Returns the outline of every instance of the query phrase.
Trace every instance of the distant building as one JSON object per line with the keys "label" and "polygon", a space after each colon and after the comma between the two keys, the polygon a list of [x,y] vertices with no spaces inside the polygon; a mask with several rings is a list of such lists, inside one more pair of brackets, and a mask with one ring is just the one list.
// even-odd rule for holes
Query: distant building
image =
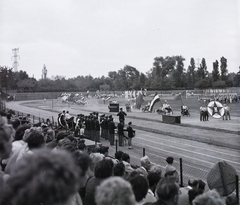
{"label": "distant building", "polygon": [[45,64],[44,65],[42,71],[42,79],[46,79],[47,77],[47,70]]}

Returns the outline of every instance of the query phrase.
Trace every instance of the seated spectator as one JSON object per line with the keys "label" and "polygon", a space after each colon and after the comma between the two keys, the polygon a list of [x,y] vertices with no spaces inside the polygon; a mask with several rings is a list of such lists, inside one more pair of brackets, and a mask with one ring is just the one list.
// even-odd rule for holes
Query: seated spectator
{"label": "seated spectator", "polygon": [[100,186],[97,187],[96,191],[95,198],[97,205],[134,205],[136,204],[134,195],[130,183],[119,177],[112,177],[103,181]]}
{"label": "seated spectator", "polygon": [[8,180],[4,189],[3,190],[4,194],[1,197],[1,204],[21,205],[44,204],[48,204],[57,205],[62,204],[64,205],[73,204],[73,202],[80,204],[81,203],[81,199],[77,193],[78,187],[79,187],[78,168],[75,164],[71,156],[67,152],[59,150],[55,152],[51,152],[50,150],[40,150],[35,151],[33,155],[27,155],[23,157],[13,171],[11,176]]}
{"label": "seated spectator", "polygon": [[124,179],[125,175],[125,167],[123,163],[124,162],[118,162],[118,163],[114,165],[113,175],[116,176],[123,177]]}
{"label": "seated spectator", "polygon": [[136,171],[137,171],[144,176],[147,177],[149,169],[151,168],[152,164],[148,156],[145,156],[140,159],[141,167],[137,168]]}
{"label": "seated spectator", "polygon": [[179,185],[176,183],[174,178],[170,177],[163,177],[159,182],[156,188],[156,195],[157,201],[152,203],[146,203],[143,205],[160,205],[164,204],[173,205],[177,204],[179,188]]}
{"label": "seated spectator", "polygon": [[139,174],[138,174],[135,176],[130,178],[129,181],[132,187],[133,192],[135,197],[136,203],[137,201],[136,205],[139,205],[144,203],[143,199],[145,198],[148,192],[148,189],[149,187],[147,179],[143,176]]}
{"label": "seated spectator", "polygon": [[86,187],[86,191],[85,200],[87,205],[96,205],[95,196],[96,187],[101,184],[101,182],[108,178],[112,176],[113,172],[113,164],[112,160],[108,159],[104,159],[97,163],[97,164],[95,168],[94,177],[91,177],[88,181]]}
{"label": "seated spectator", "polygon": [[198,196],[193,200],[192,204],[195,205],[224,205],[225,203],[223,199],[221,197],[219,193],[215,190],[212,190],[208,191]]}

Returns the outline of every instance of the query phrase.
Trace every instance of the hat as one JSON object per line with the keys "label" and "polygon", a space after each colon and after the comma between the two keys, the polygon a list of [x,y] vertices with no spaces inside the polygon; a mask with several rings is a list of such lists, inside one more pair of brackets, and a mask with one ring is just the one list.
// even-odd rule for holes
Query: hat
{"label": "hat", "polygon": [[129,125],[133,124],[132,123],[131,120],[128,124]]}
{"label": "hat", "polygon": [[109,148],[110,147],[104,146],[103,145],[100,149],[100,153],[103,154],[107,152],[108,152]]}

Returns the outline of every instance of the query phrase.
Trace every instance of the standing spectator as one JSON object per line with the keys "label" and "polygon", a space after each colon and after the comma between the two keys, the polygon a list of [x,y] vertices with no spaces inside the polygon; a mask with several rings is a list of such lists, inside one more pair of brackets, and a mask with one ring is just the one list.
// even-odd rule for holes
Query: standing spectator
{"label": "standing spectator", "polygon": [[100,124],[98,118],[99,117],[95,117],[95,142],[100,142]]}
{"label": "standing spectator", "polygon": [[122,156],[122,161],[125,167],[125,174],[127,179],[129,176],[134,170],[131,165],[130,162],[130,158],[129,154],[125,153],[123,153]]}
{"label": "standing spectator", "polygon": [[[10,156],[12,149],[12,143],[14,132],[15,132],[12,126],[12,125],[7,124],[7,118],[5,117],[1,117],[0,115],[0,161],[4,159],[6,159]],[[0,199],[3,195],[2,191],[3,191],[4,182],[7,176],[2,170],[0,166]]]}
{"label": "standing spectator", "polygon": [[119,142],[119,146],[123,146],[124,141],[123,143],[124,133],[124,124],[122,119],[121,118],[119,123],[118,124],[118,128],[117,126],[118,130],[118,134]]}
{"label": "standing spectator", "polygon": [[24,156],[19,163],[12,173],[10,178],[8,179],[5,187],[3,190],[5,194],[1,194],[1,204],[21,205],[44,204],[48,204],[55,205],[60,204],[64,205],[71,204],[81,204],[81,199],[78,193],[79,181],[78,168],[70,154],[62,150],[57,150],[56,152],[52,152],[46,149],[42,150],[41,149],[34,152],[34,154]]}
{"label": "standing spectator", "polygon": [[198,196],[194,199],[192,203],[194,204],[192,205],[224,205],[225,203],[223,199],[221,197],[219,193],[215,190],[211,190],[209,191],[204,193]]}
{"label": "standing spectator", "polygon": [[133,130],[132,126],[132,122],[129,122],[128,125],[127,129],[128,135],[128,145],[129,147],[127,148],[132,149],[132,139],[135,135],[135,130]]}
{"label": "standing spectator", "polygon": [[189,179],[188,182],[188,186],[184,187],[181,187],[179,190],[179,192],[178,205],[190,205],[190,200],[189,200],[190,198],[189,191],[193,189],[197,189],[198,185],[198,181],[193,179]]}
{"label": "standing spectator", "polygon": [[119,177],[112,177],[108,179],[107,179],[97,188],[96,192],[95,197],[97,204],[98,205],[134,205],[136,204],[134,195],[130,183]]}
{"label": "standing spectator", "polygon": [[119,115],[119,122],[121,122],[122,120],[124,126],[125,122],[125,116],[127,116],[127,115],[123,110],[123,108],[120,108],[120,110],[117,114],[118,117]]}
{"label": "standing spectator", "polygon": [[176,183],[174,178],[170,177],[163,177],[159,182],[156,188],[156,195],[157,201],[152,203],[146,203],[143,205],[175,205],[177,204],[179,188],[178,184]]}
{"label": "standing spectator", "polygon": [[148,156],[145,156],[140,159],[141,166],[135,170],[137,171],[141,174],[146,177],[148,176],[148,172],[150,169],[152,165],[152,164]]}
{"label": "standing spectator", "polygon": [[136,203],[137,201],[136,205],[142,205],[144,203],[143,200],[146,196],[148,192],[148,187],[149,187],[147,179],[143,176],[139,174],[138,174],[135,176],[130,178],[129,181],[132,186],[133,194],[134,192]]}
{"label": "standing spectator", "polygon": [[90,178],[87,183],[86,188],[86,193],[85,197],[86,205],[96,205],[95,196],[96,187],[100,185],[104,180],[112,176],[113,174],[113,164],[112,160],[108,159],[103,159],[96,165],[95,170],[94,177]]}
{"label": "standing spectator", "polygon": [[172,156],[170,156],[166,158],[167,166],[165,168],[165,175],[172,175],[175,177],[177,184],[179,181],[179,175],[176,169],[173,165],[174,159]]}
{"label": "standing spectator", "polygon": [[109,136],[110,145],[114,145],[114,139],[115,131],[116,127],[114,121],[113,123],[113,118],[110,118],[110,120],[108,124],[108,128]]}

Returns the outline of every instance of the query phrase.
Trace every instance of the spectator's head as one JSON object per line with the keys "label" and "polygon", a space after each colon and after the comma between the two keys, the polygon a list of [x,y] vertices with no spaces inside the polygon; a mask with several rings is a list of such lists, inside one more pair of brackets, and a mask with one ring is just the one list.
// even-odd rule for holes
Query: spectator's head
{"label": "spectator's head", "polygon": [[198,180],[198,189],[200,189],[204,191],[205,189],[206,183],[204,181],[200,180]]}
{"label": "spectator's head", "polygon": [[166,158],[166,162],[169,164],[173,164],[174,158],[171,156],[170,156]]}
{"label": "spectator's head", "polygon": [[74,152],[73,155],[76,165],[79,167],[80,171],[79,173],[80,177],[80,187],[84,187],[86,184],[87,180],[90,176],[90,167],[92,162],[91,159],[88,154],[82,152],[77,150],[77,151]]}
{"label": "spectator's head", "polygon": [[66,131],[61,131],[56,134],[56,138],[57,142],[58,142],[68,136],[68,132],[67,134]]}
{"label": "spectator's head", "polygon": [[188,196],[190,205],[192,205],[192,202],[197,196],[202,194],[203,192],[203,190],[194,188],[192,189],[190,189],[188,193]]}
{"label": "spectator's head", "polygon": [[149,187],[154,193],[156,188],[156,187],[161,178],[161,176],[156,172],[150,172],[147,177],[149,185]]}
{"label": "spectator's head", "polygon": [[165,177],[161,179],[157,185],[155,193],[156,193],[156,197],[161,200],[167,203],[170,202],[174,204],[177,204],[178,198],[179,187],[177,183],[175,182],[175,178],[169,177]]}
{"label": "spectator's head", "polygon": [[151,167],[152,164],[148,156],[145,156],[140,159],[141,166],[142,166],[148,171]]}
{"label": "spectator's head", "polygon": [[5,117],[1,117],[0,115],[0,160],[8,158],[11,153],[12,149],[12,143],[13,137],[15,133],[14,129],[13,129],[12,125],[7,124],[7,119]]}
{"label": "spectator's head", "polygon": [[36,130],[32,130],[29,134],[27,139],[26,140],[28,147],[30,150],[40,148],[45,146],[46,140],[42,132],[40,132]]}
{"label": "spectator's head", "polygon": [[92,153],[89,155],[92,161],[92,163],[90,169],[94,172],[96,166],[98,162],[101,162],[99,161],[103,160],[103,156],[99,153]]}
{"label": "spectator's head", "polygon": [[114,165],[113,175],[115,176],[124,177],[125,171],[125,166],[122,162],[118,162],[118,163]]}
{"label": "spectator's head", "polygon": [[133,191],[135,196],[136,201],[139,202],[146,197],[148,190],[149,187],[147,179],[145,177],[141,175],[136,175],[136,176],[129,179],[129,181],[132,186]]}
{"label": "spectator's head", "polygon": [[60,150],[55,151],[57,152],[52,152],[49,150],[36,150],[33,154],[27,155],[20,160],[7,182],[6,187],[3,191],[4,191],[2,204],[16,204],[21,205],[44,204],[50,204],[54,205],[67,203],[68,200],[70,200],[73,194],[77,193],[78,189],[78,185],[79,181],[77,172],[78,168],[75,164],[71,156],[67,152]]}
{"label": "spectator's head", "polygon": [[22,140],[25,132],[25,130],[30,129],[30,125],[26,124],[25,125],[19,126],[16,131],[14,139],[14,141]]}
{"label": "spectator's head", "polygon": [[109,151],[109,147],[107,146],[103,146],[101,147],[100,148],[100,153],[104,155],[106,158],[108,155]]}
{"label": "spectator's head", "polygon": [[122,161],[122,156],[123,152],[119,150],[119,152],[118,150],[115,154],[115,158],[120,161]]}
{"label": "spectator's head", "polygon": [[226,197],[226,205],[238,205],[238,200],[236,196],[237,195],[230,195]]}
{"label": "spectator's head", "polygon": [[189,179],[188,181],[188,185],[192,187],[193,188],[198,188],[198,180],[193,179]]}
{"label": "spectator's head", "polygon": [[71,153],[75,152],[77,149],[77,145],[73,142],[68,139],[69,138],[65,138],[61,140],[58,142],[58,149],[62,149],[67,151]]}
{"label": "spectator's head", "polygon": [[192,202],[193,205],[224,205],[225,203],[218,192],[215,190],[211,190],[209,191],[208,191],[196,197]]}
{"label": "spectator's head", "polygon": [[95,172],[95,177],[98,178],[104,179],[109,177],[113,175],[113,165],[114,165],[112,160],[110,159],[104,159],[102,160],[96,164],[95,170],[94,174]]}
{"label": "spectator's head", "polygon": [[130,158],[129,154],[125,153],[123,153],[122,156],[122,161],[124,161],[130,163]]}
{"label": "spectator's head", "polygon": [[97,205],[135,205],[136,203],[134,195],[130,183],[126,181],[120,177],[112,177],[103,181],[100,186],[98,186],[96,190],[95,197]]}
{"label": "spectator's head", "polygon": [[160,165],[155,164],[151,166],[149,170],[149,173],[155,173],[159,174],[159,175],[161,179],[162,174],[162,170]]}

